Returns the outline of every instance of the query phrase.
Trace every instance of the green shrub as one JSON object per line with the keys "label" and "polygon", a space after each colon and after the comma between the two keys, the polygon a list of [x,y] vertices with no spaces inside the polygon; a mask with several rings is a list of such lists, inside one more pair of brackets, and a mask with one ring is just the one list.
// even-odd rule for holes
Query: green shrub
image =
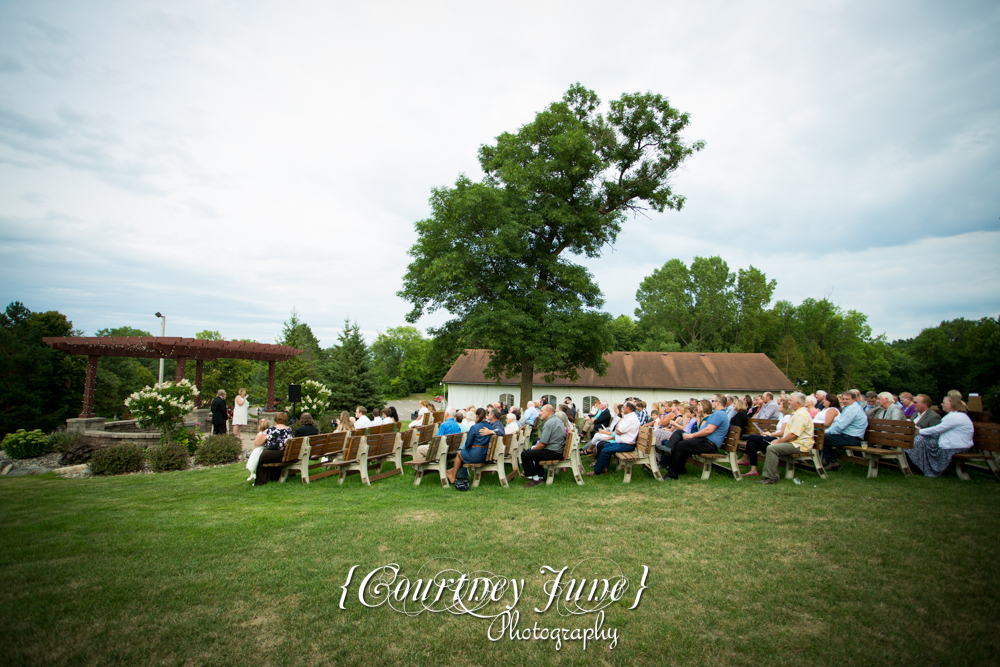
{"label": "green shrub", "polygon": [[16,432],[7,434],[2,443],[3,449],[11,459],[21,459],[38,457],[49,452],[49,443],[48,438],[42,431],[37,429],[29,432],[19,428]]}
{"label": "green shrub", "polygon": [[239,438],[229,434],[224,435],[213,435],[205,438],[195,454],[196,462],[200,465],[213,465],[232,462],[238,459],[242,452],[242,444]]}
{"label": "green shrub", "polygon": [[71,431],[67,432],[55,432],[49,435],[48,439],[48,443],[51,450],[57,452],[65,452],[74,445],[84,441],[84,436],[78,431]]}
{"label": "green shrub", "polygon": [[98,446],[81,436],[77,442],[68,446],[61,456],[59,463],[63,466],[77,465],[89,462]]}
{"label": "green shrub", "polygon": [[132,444],[119,444],[96,450],[90,460],[90,471],[96,475],[115,475],[139,471],[143,468],[144,450]]}
{"label": "green shrub", "polygon": [[175,435],[175,441],[185,446],[190,456],[193,456],[202,442],[202,434],[198,431],[190,431],[186,429],[182,429],[177,433]]}
{"label": "green shrub", "polygon": [[153,471],[160,472],[179,470],[186,470],[190,467],[188,450],[185,444],[177,442],[169,442],[169,443],[151,448],[147,452],[147,458]]}

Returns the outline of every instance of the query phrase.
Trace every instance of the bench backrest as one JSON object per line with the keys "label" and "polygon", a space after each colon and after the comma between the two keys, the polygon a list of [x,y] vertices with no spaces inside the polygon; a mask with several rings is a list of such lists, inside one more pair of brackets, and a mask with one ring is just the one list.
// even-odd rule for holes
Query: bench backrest
{"label": "bench backrest", "polygon": [[814,423],[814,442],[813,449],[822,451],[825,437],[825,426],[823,425]]}
{"label": "bench backrest", "polygon": [[420,417],[421,421],[420,424],[425,425],[433,423],[433,413],[429,411],[425,413]]}
{"label": "bench backrest", "polygon": [[399,437],[401,442],[401,451],[406,451],[415,446],[415,439],[417,435],[414,429],[407,429],[403,431],[395,432]]}
{"label": "bench backrest", "polygon": [[496,454],[497,444],[503,441],[501,437],[496,435],[492,435],[488,447],[485,462],[492,462],[496,460]]}
{"label": "bench backrest", "polygon": [[567,435],[563,455],[563,459],[569,459],[574,443],[579,443],[579,434],[575,431]]}
{"label": "bench backrest", "polygon": [[523,441],[528,441],[532,430],[532,426],[526,422],[521,428],[520,431]]}
{"label": "bench backrest", "polygon": [[445,419],[445,411],[434,411],[433,414],[433,424],[441,424]]}
{"label": "bench backrest", "polygon": [[448,449],[448,453],[454,453],[458,451],[464,443],[467,436],[467,433],[456,433],[443,436],[446,440]]}
{"label": "bench backrest", "polygon": [[368,436],[368,445],[369,449],[368,454],[369,459],[377,457],[390,455],[394,450],[397,442],[400,438],[400,435],[396,433],[385,433],[387,434],[373,435]]}
{"label": "bench backrest", "polygon": [[889,447],[912,448],[915,434],[915,428],[912,422],[905,420],[895,420],[869,419],[869,424],[865,434],[865,441],[870,445],[876,447]]}
{"label": "bench backrest", "polygon": [[512,449],[516,443],[516,434],[508,434],[503,436],[503,440],[504,452],[505,456],[510,456]]}
{"label": "bench backrest", "polygon": [[1000,424],[981,422],[973,422],[974,429],[973,442],[974,448],[983,451],[988,451],[996,453],[1000,453]]}
{"label": "bench backrest", "polygon": [[435,436],[437,428],[435,424],[427,424],[415,427],[411,430],[415,432],[415,436],[410,436],[415,439],[410,441],[411,443],[411,448],[430,443]]}
{"label": "bench backrest", "polygon": [[368,436],[362,435],[351,435],[346,440],[344,459],[346,461],[353,461],[358,459],[360,449],[362,444],[366,442]]}
{"label": "bench backrest", "polygon": [[757,419],[755,418],[750,420],[750,429],[748,430],[748,434],[755,434],[760,435],[763,431],[773,432],[776,430],[779,420],[769,419]]}
{"label": "bench backrest", "polygon": [[301,448],[307,437],[290,438],[285,444],[282,462],[288,462],[298,460],[301,455]]}
{"label": "bench backrest", "polygon": [[738,448],[741,431],[740,427],[736,426],[730,426],[722,446],[719,451],[730,452],[736,452]]}
{"label": "bench backrest", "polygon": [[640,428],[636,441],[636,449],[643,454],[648,454],[652,437],[653,428],[650,426],[644,426]]}

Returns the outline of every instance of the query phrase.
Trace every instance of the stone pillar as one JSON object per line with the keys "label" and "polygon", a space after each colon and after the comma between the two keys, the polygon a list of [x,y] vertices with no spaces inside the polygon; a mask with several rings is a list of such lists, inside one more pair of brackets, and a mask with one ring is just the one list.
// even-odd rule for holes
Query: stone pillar
{"label": "stone pillar", "polygon": [[85,379],[85,385],[82,404],[82,411],[78,418],[94,418],[93,410],[95,393],[97,368],[99,355],[89,355]]}
{"label": "stone pillar", "polygon": [[275,374],[276,362],[273,360],[269,362],[268,373],[267,403],[264,410],[271,410],[274,408]]}
{"label": "stone pillar", "polygon": [[200,393],[202,388],[203,368],[204,361],[200,359],[196,361],[196,367],[195,384],[199,394],[195,400],[195,405],[197,409],[201,406],[201,397]]}
{"label": "stone pillar", "polygon": [[185,378],[187,357],[178,357],[176,361],[175,374],[175,383],[179,382]]}

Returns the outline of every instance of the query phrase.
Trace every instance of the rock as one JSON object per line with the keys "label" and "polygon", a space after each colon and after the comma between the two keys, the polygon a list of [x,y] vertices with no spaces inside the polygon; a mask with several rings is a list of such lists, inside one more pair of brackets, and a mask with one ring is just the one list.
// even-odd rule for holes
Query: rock
{"label": "rock", "polygon": [[82,464],[78,465],[68,466],[55,469],[55,474],[62,476],[68,476],[77,475],[85,472],[89,469],[87,464]]}
{"label": "rock", "polygon": [[13,477],[36,475],[52,472],[50,468],[38,467],[25,467],[23,468],[15,469],[8,472],[6,476]]}
{"label": "rock", "polygon": [[7,476],[12,469],[13,468],[12,464],[6,462],[1,466],[3,471],[0,471],[0,475]]}

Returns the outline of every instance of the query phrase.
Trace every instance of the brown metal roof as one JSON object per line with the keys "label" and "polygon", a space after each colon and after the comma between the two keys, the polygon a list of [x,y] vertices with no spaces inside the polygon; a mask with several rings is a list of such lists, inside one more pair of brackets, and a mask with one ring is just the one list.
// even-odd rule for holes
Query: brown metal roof
{"label": "brown metal roof", "polygon": [[191,338],[169,337],[46,337],[42,340],[52,348],[72,354],[107,356],[178,359],[207,360],[222,358],[275,361],[285,361],[304,352],[291,346],[238,341],[214,341]]}
{"label": "brown metal roof", "polygon": [[[576,383],[559,378],[547,384],[540,373],[535,374],[533,382],[537,385],[572,386],[647,389],[698,389],[702,390],[793,391],[796,387],[764,353],[708,353],[615,352],[604,355],[609,364],[605,377],[589,369],[581,369]],[[443,378],[445,384],[496,384],[495,380],[484,377],[483,371],[488,361],[489,350],[466,350]],[[505,377],[501,384],[519,384],[520,377]]]}

